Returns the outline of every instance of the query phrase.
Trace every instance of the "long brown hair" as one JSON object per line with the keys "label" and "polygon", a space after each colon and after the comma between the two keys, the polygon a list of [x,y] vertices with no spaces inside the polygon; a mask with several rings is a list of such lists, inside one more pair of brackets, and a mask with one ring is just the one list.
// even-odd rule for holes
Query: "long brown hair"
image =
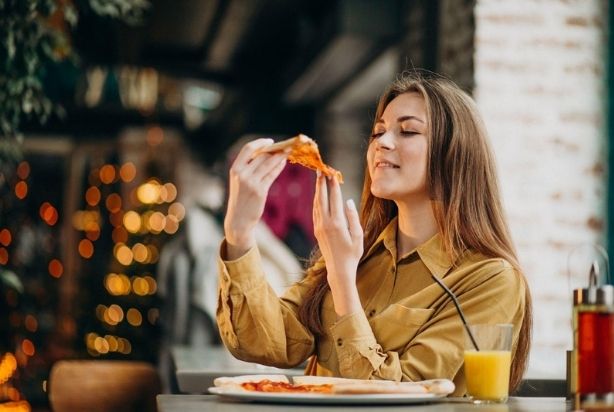
{"label": "long brown hair", "polygon": [[[530,345],[532,321],[532,302],[527,282],[520,267],[501,204],[494,159],[488,143],[487,132],[473,100],[454,83],[440,76],[414,71],[403,75],[390,85],[379,100],[374,121],[381,117],[387,105],[396,97],[405,93],[417,93],[425,100],[429,138],[427,170],[427,189],[432,200],[435,217],[445,250],[452,262],[456,261],[465,250],[473,250],[486,256],[504,258],[512,265],[525,286],[525,311],[515,356],[512,362],[510,384],[512,390],[518,386],[526,368]],[[371,177],[366,169],[360,207],[360,219],[364,232],[364,251],[369,250],[381,232],[397,214],[396,204],[392,201],[375,197],[370,191]],[[316,335],[323,335],[323,327],[320,316],[321,304],[329,288],[321,253],[316,248],[311,258],[312,265],[307,274],[318,279],[300,306],[299,315],[302,322]]]}

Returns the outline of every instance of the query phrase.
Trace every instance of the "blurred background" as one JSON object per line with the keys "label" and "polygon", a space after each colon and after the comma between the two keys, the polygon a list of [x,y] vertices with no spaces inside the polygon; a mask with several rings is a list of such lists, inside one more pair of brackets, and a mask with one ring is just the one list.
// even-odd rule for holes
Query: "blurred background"
{"label": "blurred background", "polygon": [[[419,67],[449,76],[475,98],[485,120],[496,155],[505,204],[515,242],[534,297],[535,328],[530,370],[537,377],[543,370],[565,375],[565,350],[572,348],[571,289],[586,285],[595,243],[612,252],[614,227],[608,217],[613,206],[609,154],[614,132],[612,107],[611,18],[607,0],[438,0],[0,0],[0,404],[18,410],[49,410],[47,385],[52,365],[62,359],[146,361],[159,369],[166,392],[174,389],[164,376],[169,367],[166,351],[171,344],[206,345],[219,343],[212,317],[215,310],[215,257],[221,236],[227,170],[239,144],[258,137],[286,138],[302,132],[317,140],[325,161],[344,173],[344,195],[359,201],[366,144],[378,95],[401,71]],[[280,291],[293,280],[283,272],[302,265],[314,244],[310,209],[314,176],[304,168],[288,166],[270,191],[260,242],[270,247],[270,256],[285,256],[286,263],[270,260],[280,273],[272,282]]]}

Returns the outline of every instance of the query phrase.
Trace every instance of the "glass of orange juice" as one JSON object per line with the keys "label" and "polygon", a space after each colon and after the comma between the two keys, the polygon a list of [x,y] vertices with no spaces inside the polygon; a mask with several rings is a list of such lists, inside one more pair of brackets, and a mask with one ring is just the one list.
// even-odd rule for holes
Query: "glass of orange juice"
{"label": "glass of orange juice", "polygon": [[[465,330],[465,341],[464,366],[468,395],[472,397],[474,403],[505,403],[508,397],[511,359],[512,329],[512,324],[498,324],[484,325],[467,325],[473,337]],[[479,350],[475,349],[476,343]]]}

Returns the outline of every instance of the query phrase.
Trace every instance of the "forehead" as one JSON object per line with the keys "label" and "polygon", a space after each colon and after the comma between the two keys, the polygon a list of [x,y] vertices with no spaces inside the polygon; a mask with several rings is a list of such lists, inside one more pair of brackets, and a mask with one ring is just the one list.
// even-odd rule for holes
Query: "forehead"
{"label": "forehead", "polygon": [[386,107],[381,117],[387,122],[390,122],[402,116],[413,116],[418,117],[421,121],[426,121],[426,109],[423,97],[416,93],[404,93],[394,98]]}

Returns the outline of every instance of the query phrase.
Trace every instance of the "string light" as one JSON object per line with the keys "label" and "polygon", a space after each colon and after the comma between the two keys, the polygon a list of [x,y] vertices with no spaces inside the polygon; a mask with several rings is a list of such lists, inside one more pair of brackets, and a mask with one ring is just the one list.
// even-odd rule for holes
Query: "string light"
{"label": "string light", "polygon": [[106,164],[100,170],[99,174],[101,182],[105,184],[112,184],[116,177],[116,173],[114,165]]}
{"label": "string light", "polygon": [[182,221],[185,216],[185,208],[182,203],[176,202],[172,204],[171,204],[168,209],[168,214],[176,217],[178,221]]}
{"label": "string light", "polygon": [[124,182],[128,183],[132,181],[136,176],[136,169],[135,165],[131,162],[127,162],[122,165],[119,171],[120,177]]}
{"label": "string light", "polygon": [[105,204],[108,210],[113,213],[119,212],[121,209],[122,204],[122,200],[120,196],[116,193],[111,193],[106,199]]}
{"label": "string light", "polygon": [[22,342],[21,348],[23,353],[31,357],[35,354],[35,349],[34,345],[31,340],[25,338]]}
{"label": "string light", "polygon": [[4,247],[0,247],[0,265],[5,265],[8,263],[9,257],[8,251]]}
{"label": "string light", "polygon": [[88,259],[92,257],[94,252],[94,247],[92,243],[89,239],[83,239],[79,242],[78,249],[79,253],[83,258]]}
{"label": "string light", "polygon": [[50,226],[52,226],[56,224],[58,220],[59,216],[56,208],[48,202],[44,202],[39,209],[39,213],[42,220]]}
{"label": "string light", "polygon": [[124,226],[128,232],[133,233],[137,233],[141,227],[142,222],[141,221],[141,216],[137,212],[133,211],[129,211],[124,214],[123,218],[123,222]]}
{"label": "string light", "polygon": [[28,190],[28,186],[26,182],[24,181],[19,181],[15,186],[15,194],[18,199],[22,200],[27,196]]}
{"label": "string light", "polygon": [[130,308],[127,313],[127,320],[129,324],[136,327],[141,325],[142,323],[142,316],[140,312],[136,309],[134,308]]}
{"label": "string light", "polygon": [[144,204],[151,204],[156,203],[159,197],[160,193],[159,184],[154,181],[150,181],[140,185],[137,189],[137,197],[140,202]]}
{"label": "string light", "polygon": [[22,161],[18,166],[17,171],[17,175],[20,179],[25,180],[29,177],[30,171],[30,166],[28,162],[26,161]]}
{"label": "string light", "polygon": [[5,228],[0,231],[0,243],[4,246],[8,247],[12,241],[12,236],[10,231],[6,228]]}
{"label": "string light", "polygon": [[101,193],[99,189],[95,186],[92,186],[88,188],[86,192],[85,197],[87,204],[93,207],[97,205],[100,201],[101,197]]}
{"label": "string light", "polygon": [[25,319],[25,326],[27,330],[33,333],[38,329],[38,322],[35,317],[31,314],[28,314]]}
{"label": "string light", "polygon": [[48,269],[50,275],[56,278],[60,278],[62,276],[63,272],[63,266],[61,262],[57,259],[53,259],[49,262]]}
{"label": "string light", "polygon": [[2,358],[0,362],[0,386],[9,380],[15,371],[17,366],[17,362],[15,357],[12,353],[8,352]]}

